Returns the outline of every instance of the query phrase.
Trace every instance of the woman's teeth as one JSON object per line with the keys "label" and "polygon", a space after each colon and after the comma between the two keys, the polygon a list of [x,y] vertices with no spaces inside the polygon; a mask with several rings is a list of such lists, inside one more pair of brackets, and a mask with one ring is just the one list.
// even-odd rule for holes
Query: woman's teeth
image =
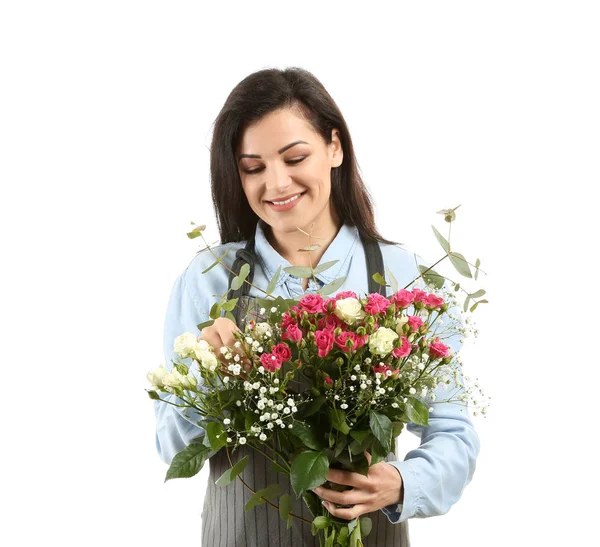
{"label": "woman's teeth", "polygon": [[276,204],[277,205],[283,205],[291,202],[299,198],[301,194],[299,194],[285,201],[279,202],[273,201],[272,203]]}

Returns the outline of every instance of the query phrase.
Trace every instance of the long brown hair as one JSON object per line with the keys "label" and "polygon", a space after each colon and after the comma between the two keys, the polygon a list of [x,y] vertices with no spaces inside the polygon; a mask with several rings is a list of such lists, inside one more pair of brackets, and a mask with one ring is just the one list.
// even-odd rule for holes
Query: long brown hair
{"label": "long brown hair", "polygon": [[298,108],[314,129],[328,145],[332,139],[332,129],[337,128],[344,155],[342,165],[331,170],[331,197],[336,212],[342,222],[356,227],[365,238],[389,244],[398,244],[382,237],[376,229],[371,196],[360,176],[351,138],[347,125],[337,105],[318,79],[307,70],[296,67],[289,67],[283,70],[274,68],[262,70],[252,73],[236,85],[227,98],[215,121],[210,152],[211,191],[222,244],[250,239],[254,235],[259,218],[250,207],[242,187],[235,158],[235,152],[247,127],[273,111],[283,108]]}

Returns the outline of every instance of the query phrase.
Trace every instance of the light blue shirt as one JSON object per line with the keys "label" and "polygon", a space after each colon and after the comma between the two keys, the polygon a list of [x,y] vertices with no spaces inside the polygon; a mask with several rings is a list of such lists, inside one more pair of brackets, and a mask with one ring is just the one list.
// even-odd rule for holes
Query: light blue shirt
{"label": "light blue shirt", "polygon": [[[479,449],[479,440],[465,407],[459,404],[437,402],[430,414],[428,427],[407,424],[407,430],[421,437],[420,446],[406,454],[404,461],[389,462],[398,469],[404,484],[403,504],[391,505],[381,509],[393,524],[415,517],[427,517],[446,513],[460,497],[463,490],[472,478]],[[215,246],[210,250],[200,251],[174,283],[168,304],[164,328],[164,351],[166,368],[170,369],[176,356],[173,352],[173,343],[176,337],[185,332],[198,333],[196,325],[209,319],[208,312],[215,301],[228,290],[229,272],[220,264],[205,274],[201,273],[229,248],[229,252],[222,262],[232,268],[237,250],[246,246],[244,241]],[[282,271],[273,294],[287,298],[294,298],[307,293],[314,293],[317,289],[339,277],[346,276],[346,281],[337,291],[352,290],[362,297],[368,290],[367,268],[363,246],[356,227],[344,224],[321,258],[320,263],[339,260],[332,268],[316,275],[318,287],[311,278],[306,293],[302,289],[301,280],[283,271],[285,267],[292,266],[268,243],[260,220],[255,231],[255,250],[259,260],[254,274],[253,284],[265,289],[281,264]],[[200,416],[157,400],[155,404],[156,426],[156,446],[161,459],[169,464],[175,455],[189,444],[192,439],[204,433],[196,423]],[[419,274],[414,256],[423,264],[422,258],[401,246],[380,243],[385,267],[391,270],[401,289]],[[457,352],[460,346],[460,338],[454,337],[443,341]],[[250,286],[249,296],[265,296],[259,291]],[[437,392],[438,400],[446,398],[450,390]],[[165,399],[177,402],[175,395],[160,394]],[[387,296],[393,292],[388,286]]]}

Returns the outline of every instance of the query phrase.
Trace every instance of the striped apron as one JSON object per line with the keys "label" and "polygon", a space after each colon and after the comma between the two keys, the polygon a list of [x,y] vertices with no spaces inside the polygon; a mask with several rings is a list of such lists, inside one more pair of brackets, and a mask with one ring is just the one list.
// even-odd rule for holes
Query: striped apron
{"label": "striped apron", "polygon": [[[209,475],[202,516],[202,547],[319,547],[318,537],[312,535],[310,525],[293,517],[291,528],[281,519],[277,510],[268,504],[258,505],[246,513],[243,508],[253,494],[237,479],[226,487],[217,486],[215,482],[230,466],[227,453],[223,449],[209,459]],[[290,485],[288,476],[271,470],[272,463],[261,454],[244,445],[229,454],[234,464],[248,453],[250,462],[240,476],[255,491],[275,483],[280,484],[282,495],[289,492],[293,501],[291,512],[309,521],[314,519],[302,499],[297,499]],[[407,521],[392,525],[383,512],[379,510],[365,515],[372,519],[373,527],[371,533],[362,541],[366,547],[410,547]],[[371,278],[375,272],[383,273],[383,260],[378,243],[364,239],[361,235],[366,257],[369,283],[369,293],[386,290]],[[245,283],[228,298],[239,298],[234,314],[238,327],[244,331],[246,312],[256,312],[256,301],[247,294],[249,285]],[[238,250],[232,270],[237,274],[244,263],[250,264],[250,272],[247,278],[251,283],[257,258],[254,252],[254,238],[248,241],[245,249]],[[390,461],[396,459],[392,452],[385,460]]]}

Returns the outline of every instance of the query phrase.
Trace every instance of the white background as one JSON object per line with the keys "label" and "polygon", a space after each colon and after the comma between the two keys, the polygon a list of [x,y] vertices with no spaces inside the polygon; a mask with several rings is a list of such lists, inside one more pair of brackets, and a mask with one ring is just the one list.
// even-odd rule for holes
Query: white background
{"label": "white background", "polygon": [[[600,138],[599,21],[597,2],[564,1],[442,2],[223,2],[103,2],[2,2],[0,9],[0,116],[2,375],[2,532],[4,545],[198,545],[205,476],[163,483],[166,467],[155,452],[153,407],[145,392],[147,371],[162,362],[162,328],[170,287],[199,249],[185,234],[192,221],[207,224],[210,241],[218,239],[208,180],[211,125],[231,89],[250,72],[269,67],[301,66],[316,74],[335,99],[349,124],[362,174],[373,195],[380,232],[435,260],[442,255],[429,225],[448,230],[437,210],[462,204],[452,231],[452,243],[471,261],[481,258],[481,285],[491,302],[475,312],[481,336],[463,351],[471,372],[479,378],[494,402],[486,419],[474,419],[483,444],[474,479],[447,515],[409,521],[413,546],[595,545],[598,480],[594,414],[598,384],[597,207],[592,192],[598,187]],[[417,440],[405,438],[402,447],[414,446]]]}

